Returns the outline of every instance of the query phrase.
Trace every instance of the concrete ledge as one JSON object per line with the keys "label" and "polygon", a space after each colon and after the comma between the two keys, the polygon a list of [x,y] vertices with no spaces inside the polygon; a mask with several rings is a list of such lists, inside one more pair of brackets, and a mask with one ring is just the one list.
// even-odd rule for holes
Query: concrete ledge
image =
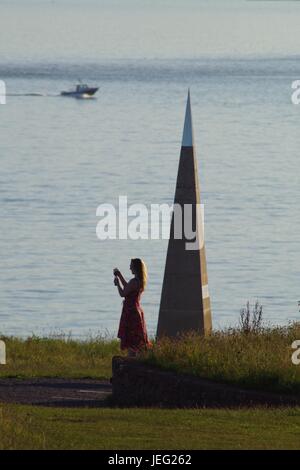
{"label": "concrete ledge", "polygon": [[300,406],[300,396],[273,393],[242,389],[238,387],[219,383],[197,377],[165,371],[142,363],[134,358],[127,358],[115,356],[112,361],[112,404],[116,406],[154,406],[167,408],[222,407],[246,407],[259,405],[268,406]]}

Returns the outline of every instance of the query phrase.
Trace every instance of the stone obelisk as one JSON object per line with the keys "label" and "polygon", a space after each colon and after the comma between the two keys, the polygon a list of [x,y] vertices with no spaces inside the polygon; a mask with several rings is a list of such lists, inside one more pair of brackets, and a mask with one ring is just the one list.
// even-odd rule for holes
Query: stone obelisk
{"label": "stone obelisk", "polygon": [[[188,92],[184,127],[177,179],[173,211],[161,298],[157,332],[158,339],[164,336],[173,337],[192,330],[202,334],[209,334],[212,326],[210,300],[208,289],[208,284],[204,237],[203,221],[201,216],[199,187],[197,166],[194,145],[190,92]],[[191,208],[193,232],[197,233],[198,242],[195,249],[187,248],[192,240],[185,237],[185,229],[182,222],[182,236],[174,235],[174,217],[176,204],[182,212],[182,221],[184,221],[184,215],[187,205]]]}

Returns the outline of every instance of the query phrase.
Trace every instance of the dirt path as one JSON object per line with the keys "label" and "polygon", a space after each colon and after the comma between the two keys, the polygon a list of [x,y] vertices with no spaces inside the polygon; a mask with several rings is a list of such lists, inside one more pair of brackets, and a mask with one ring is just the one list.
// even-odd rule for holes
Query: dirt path
{"label": "dirt path", "polygon": [[7,379],[0,379],[0,402],[27,404],[46,406],[69,407],[101,407],[106,406],[112,390],[111,384],[107,381],[84,379],[61,379],[57,378],[17,379],[5,378]]}

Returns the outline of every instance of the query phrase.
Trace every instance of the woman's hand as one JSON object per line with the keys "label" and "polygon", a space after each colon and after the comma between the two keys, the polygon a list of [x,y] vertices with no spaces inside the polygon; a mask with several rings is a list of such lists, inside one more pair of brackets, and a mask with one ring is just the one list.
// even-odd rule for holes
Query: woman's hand
{"label": "woman's hand", "polygon": [[123,288],[125,288],[127,284],[127,282],[118,268],[114,268],[113,271],[113,273],[118,282],[118,284],[117,285],[115,281],[115,285],[117,286],[123,286]]}
{"label": "woman's hand", "polygon": [[119,276],[121,274],[119,270],[117,269],[119,268],[114,268],[113,272],[114,276]]}

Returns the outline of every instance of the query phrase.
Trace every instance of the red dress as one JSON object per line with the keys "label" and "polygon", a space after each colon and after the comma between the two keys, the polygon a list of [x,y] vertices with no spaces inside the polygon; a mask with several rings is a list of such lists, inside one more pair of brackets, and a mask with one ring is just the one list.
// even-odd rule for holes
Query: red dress
{"label": "red dress", "polygon": [[141,290],[137,281],[137,289],[128,294],[123,302],[123,306],[118,333],[118,337],[121,341],[121,349],[131,349],[135,351],[149,347],[151,344],[148,339],[143,311],[140,305]]}

